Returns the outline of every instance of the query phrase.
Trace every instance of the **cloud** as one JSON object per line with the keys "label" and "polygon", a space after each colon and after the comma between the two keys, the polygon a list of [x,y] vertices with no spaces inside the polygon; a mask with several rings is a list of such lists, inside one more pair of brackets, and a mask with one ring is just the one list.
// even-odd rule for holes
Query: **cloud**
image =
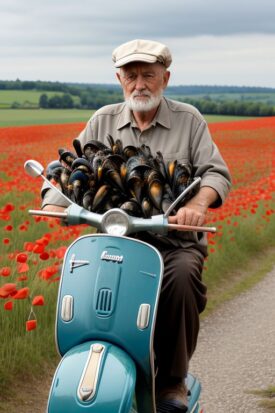
{"label": "cloud", "polygon": [[[126,2],[122,0],[48,0],[41,2],[34,0],[0,0],[1,8],[0,38],[5,39],[0,45],[0,78],[12,78],[16,77],[67,81],[71,80],[80,81],[108,82],[113,81],[113,69],[111,63],[111,51],[121,43],[136,38],[148,38],[164,42],[171,48],[174,58],[174,67],[178,69],[174,84],[187,82],[197,83],[197,72],[205,77],[205,82],[230,78],[237,83],[239,71],[241,83],[247,75],[247,80],[271,82],[269,73],[274,69],[274,61],[266,61],[274,56],[275,16],[275,0],[262,0],[256,3],[249,0],[170,0],[164,3],[157,0],[140,0],[136,2]],[[256,74],[255,67],[259,70]]]}

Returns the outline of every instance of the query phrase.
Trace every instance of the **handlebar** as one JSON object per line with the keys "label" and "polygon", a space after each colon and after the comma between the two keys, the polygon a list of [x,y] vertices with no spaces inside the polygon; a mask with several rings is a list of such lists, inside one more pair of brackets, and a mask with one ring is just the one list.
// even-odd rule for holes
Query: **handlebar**
{"label": "handlebar", "polygon": [[101,231],[118,235],[127,235],[134,232],[149,231],[155,232],[161,234],[167,234],[167,232],[172,230],[183,231],[208,232],[215,233],[216,227],[195,226],[189,225],[170,224],[168,219],[163,215],[156,215],[149,218],[139,218],[130,216],[120,209],[116,208],[109,210],[102,215],[96,213],[90,212],[83,208],[73,203],[65,212],[55,212],[39,210],[28,210],[31,215],[59,218],[63,219],[71,225],[82,224],[84,223],[93,226]]}

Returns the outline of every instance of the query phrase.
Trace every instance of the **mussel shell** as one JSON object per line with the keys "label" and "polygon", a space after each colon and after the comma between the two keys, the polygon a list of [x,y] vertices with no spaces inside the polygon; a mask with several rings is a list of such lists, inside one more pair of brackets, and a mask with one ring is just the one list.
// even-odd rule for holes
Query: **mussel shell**
{"label": "mussel shell", "polygon": [[103,204],[106,200],[110,193],[111,189],[111,188],[109,185],[105,184],[101,186],[100,186],[95,195],[93,200],[92,209],[93,211],[97,211]]}
{"label": "mussel shell", "polygon": [[123,151],[123,155],[124,155],[126,159],[128,159],[134,156],[136,156],[140,153],[139,148],[136,147],[132,145],[127,145],[129,146],[124,147]]}
{"label": "mussel shell", "polygon": [[91,164],[87,159],[81,158],[76,158],[73,162],[71,166],[72,170],[74,170],[78,168],[79,167],[84,166],[86,167],[88,171],[93,172],[93,169]]}
{"label": "mussel shell", "polygon": [[142,156],[133,156],[127,160],[126,165],[128,173],[132,173],[130,172],[134,169],[144,170],[151,169],[151,166],[146,158]]}
{"label": "mussel shell", "polygon": [[153,209],[154,209],[152,204],[149,198],[148,197],[144,197],[142,200],[141,205],[141,209],[142,207],[143,214],[145,218],[150,218],[153,214]]}
{"label": "mussel shell", "polygon": [[62,168],[62,165],[59,160],[55,160],[51,162],[47,165],[46,170],[46,175],[47,179],[51,179],[53,173],[56,168]]}
{"label": "mussel shell", "polygon": [[86,143],[83,147],[83,151],[85,154],[85,150],[88,148],[90,148],[95,153],[100,150],[108,149],[108,148],[105,144],[100,141],[96,140],[90,140],[86,142]]}
{"label": "mussel shell", "polygon": [[60,156],[59,160],[63,165],[63,161],[64,162],[66,166],[71,167],[71,166],[73,162],[77,157],[75,154],[68,150],[63,148],[60,148],[58,151]]}
{"label": "mussel shell", "polygon": [[86,191],[83,196],[83,200],[82,203],[84,208],[90,211],[92,211],[93,200],[95,195],[96,190],[91,190]]}
{"label": "mussel shell", "polygon": [[130,200],[125,202],[119,207],[129,215],[139,217],[143,216],[142,211],[140,204],[135,200],[133,199]]}

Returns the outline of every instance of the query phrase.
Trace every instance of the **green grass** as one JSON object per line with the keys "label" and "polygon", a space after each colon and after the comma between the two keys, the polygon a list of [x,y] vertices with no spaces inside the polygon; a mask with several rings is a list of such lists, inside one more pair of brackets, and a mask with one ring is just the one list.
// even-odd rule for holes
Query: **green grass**
{"label": "green grass", "polygon": [[[87,122],[94,111],[93,110],[63,109],[0,109],[0,127],[17,126],[47,124]],[[228,116],[210,115],[206,115],[206,119],[209,123],[218,122],[226,122],[247,119],[252,119],[248,117]]]}
{"label": "green grass", "polygon": [[33,125],[52,124],[75,123],[80,122],[87,122],[91,116],[93,112],[92,110],[64,109],[0,109],[0,127],[17,126]]}
{"label": "green grass", "polygon": [[[265,274],[272,269],[275,263],[275,241],[274,237],[275,227],[275,219],[274,214],[268,223],[261,219],[264,212],[264,208],[262,204],[255,215],[250,214],[248,218],[236,217],[232,220],[238,224],[236,227],[231,225],[227,226],[225,222],[220,223],[223,228],[221,237],[215,236],[216,243],[215,248],[215,253],[211,253],[211,245],[209,245],[210,253],[206,263],[206,269],[204,273],[204,279],[208,287],[208,294],[209,300],[205,316],[214,309],[221,303],[236,296],[241,292],[246,290],[262,279]],[[261,223],[261,227],[259,230],[259,223]],[[219,222],[214,225],[219,226]]]}
{"label": "green grass", "polygon": [[250,393],[258,396],[262,399],[259,401],[259,405],[263,407],[268,411],[273,412],[275,412],[275,386],[271,386],[266,389],[262,390],[253,390],[248,393]]}
{"label": "green grass", "polygon": [[[50,98],[55,95],[63,95],[63,92],[48,91],[36,90],[0,90],[0,108],[8,108],[15,102],[20,103],[18,104],[23,104],[27,102],[32,105],[37,107],[38,105],[41,94],[46,93],[49,99]],[[78,103],[79,99],[77,96],[72,96],[73,100]]]}
{"label": "green grass", "polygon": [[205,115],[205,119],[206,119],[208,123],[227,122],[232,122],[242,120],[255,119],[255,117],[241,116],[222,115]]}

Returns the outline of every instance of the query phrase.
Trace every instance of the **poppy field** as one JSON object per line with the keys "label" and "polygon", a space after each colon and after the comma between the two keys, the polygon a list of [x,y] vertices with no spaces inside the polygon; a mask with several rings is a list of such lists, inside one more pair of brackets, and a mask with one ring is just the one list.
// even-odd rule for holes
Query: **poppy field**
{"label": "poppy field", "polygon": [[[56,219],[35,218],[28,215],[28,209],[39,209],[41,180],[27,176],[22,166],[27,159],[37,159],[44,165],[57,157],[57,149],[61,147],[72,148],[71,142],[84,127],[84,123],[14,127],[0,128],[0,200],[0,319],[1,335],[0,358],[0,388],[5,388],[14,375],[24,371],[34,374],[56,357],[54,338],[55,305],[62,261],[67,245],[83,232],[88,230],[85,226],[63,227]],[[234,275],[234,270],[246,267],[248,261],[264,250],[275,245],[274,193],[275,187],[275,118],[261,118],[256,120],[239,121],[227,123],[214,123],[209,125],[213,137],[230,169],[233,179],[233,188],[224,206],[209,212],[208,223],[217,227],[217,233],[209,235],[209,256],[206,261],[204,278],[210,291],[227,277]]]}

